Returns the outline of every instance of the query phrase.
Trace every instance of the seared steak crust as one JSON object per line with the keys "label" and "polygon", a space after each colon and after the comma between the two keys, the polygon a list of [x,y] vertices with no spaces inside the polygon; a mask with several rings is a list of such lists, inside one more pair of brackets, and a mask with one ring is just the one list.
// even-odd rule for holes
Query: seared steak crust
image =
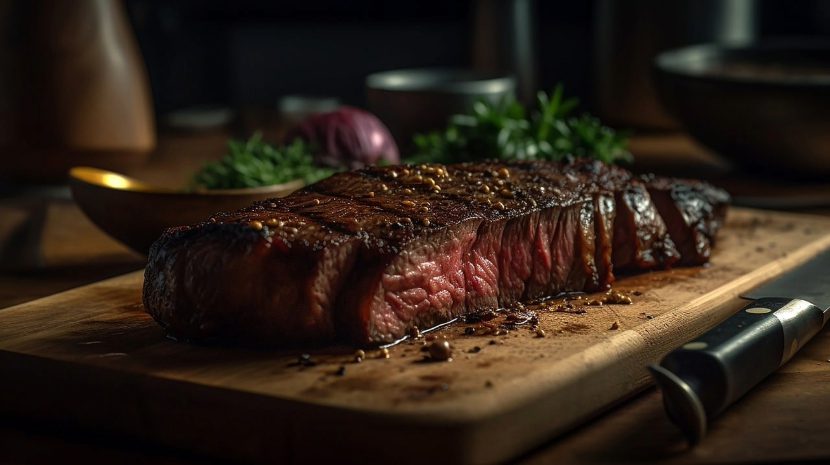
{"label": "seared steak crust", "polygon": [[723,221],[728,195],[701,182],[634,177],[625,170],[590,160],[570,163],[530,162],[375,167],[336,175],[286,197],[260,202],[237,212],[219,214],[198,225],[169,229],[152,247],[145,275],[144,301],[147,311],[174,336],[196,340],[225,339],[272,345],[327,343],[335,341],[363,344],[387,343],[405,335],[411,327],[428,327],[470,312],[501,307],[571,291],[608,289],[615,269],[644,270],[706,261],[716,233]]}

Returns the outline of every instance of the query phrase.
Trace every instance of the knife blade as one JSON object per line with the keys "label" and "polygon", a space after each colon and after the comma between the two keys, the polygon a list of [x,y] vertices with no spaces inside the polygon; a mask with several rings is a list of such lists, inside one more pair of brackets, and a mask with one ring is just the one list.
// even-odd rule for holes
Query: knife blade
{"label": "knife blade", "polygon": [[757,384],[784,364],[803,346],[824,327],[830,317],[830,249],[781,276],[740,296],[750,302],[735,314],[714,328],[665,356],[658,365],[652,365],[648,368],[662,392],[664,407],[670,419],[683,432],[690,444],[697,444],[705,437],[708,423]]}

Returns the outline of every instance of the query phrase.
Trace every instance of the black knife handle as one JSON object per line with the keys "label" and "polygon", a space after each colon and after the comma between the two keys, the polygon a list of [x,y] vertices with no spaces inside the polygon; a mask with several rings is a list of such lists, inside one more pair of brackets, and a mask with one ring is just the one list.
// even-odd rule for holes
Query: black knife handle
{"label": "black knife handle", "polygon": [[664,393],[664,402],[671,418],[687,435],[693,443],[702,438],[707,420],[713,418],[791,358],[800,348],[822,328],[824,321],[822,310],[810,303],[800,299],[764,298],[753,301],[731,317],[708,332],[668,354],[661,362],[659,367],[650,367]]}

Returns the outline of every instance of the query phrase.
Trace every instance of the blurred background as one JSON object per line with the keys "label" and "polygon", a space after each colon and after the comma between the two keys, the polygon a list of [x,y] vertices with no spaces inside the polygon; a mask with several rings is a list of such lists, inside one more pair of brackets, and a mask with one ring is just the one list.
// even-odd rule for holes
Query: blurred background
{"label": "blurred background", "polygon": [[[830,36],[830,3],[818,0],[804,0],[795,5],[785,0],[679,0],[589,1],[479,0],[450,2],[430,0],[408,2],[312,0],[297,2],[197,0],[125,0],[121,2],[80,1],[70,6],[50,0],[35,2],[4,0],[0,2],[0,65],[6,70],[0,78],[0,148],[6,167],[0,178],[8,181],[62,179],[69,164],[66,148],[87,152],[75,160],[114,166],[133,166],[144,159],[134,153],[154,150],[156,132],[172,129],[202,130],[224,126],[240,137],[261,130],[270,138],[278,138],[281,121],[345,104],[382,112],[367,101],[366,76],[376,72],[406,68],[462,68],[514,77],[518,100],[530,104],[537,90],[551,90],[558,83],[581,103],[581,109],[597,114],[609,125],[643,131],[679,128],[655,95],[651,70],[653,58],[660,52],[690,44],[756,43],[783,37],[822,39]],[[105,103],[79,104],[85,92],[109,84],[112,94],[98,96]],[[89,151],[103,147],[120,149],[117,157]],[[55,147],[63,151],[58,155],[43,155]],[[20,161],[20,152],[39,153]],[[411,133],[397,143],[407,148]],[[118,125],[110,120],[129,118]],[[40,157],[44,163],[31,166]]]}
{"label": "blurred background", "polygon": [[[509,15],[494,13],[485,26],[481,16],[510,2],[530,9],[518,33],[530,33],[534,52],[528,70],[517,70],[509,59],[501,60],[505,71],[534,73],[536,87],[548,90],[561,81],[568,93],[579,97],[589,110],[596,110],[596,93],[598,41],[606,31],[598,31],[601,22],[610,30],[615,20],[607,16],[610,2],[574,1],[458,1],[422,0],[417,2],[309,0],[298,2],[200,0],[169,2],[161,0],[126,0],[126,6],[148,70],[155,107],[159,115],[194,105],[274,108],[281,96],[296,94],[336,96],[345,103],[361,106],[366,105],[365,78],[370,73],[397,68],[488,66],[481,54],[499,52],[477,50],[477,44],[509,47],[514,35]],[[669,12],[685,13],[688,20],[703,21],[700,12],[695,18],[682,4],[698,3],[697,9],[712,16],[728,5],[748,18],[736,20],[738,31],[687,38],[686,44],[729,37],[730,33],[739,37],[830,36],[830,3],[819,0],[794,2],[783,0],[745,1],[636,1],[619,3],[631,11],[626,19],[641,16],[658,21],[654,10],[664,10],[663,22],[670,20]],[[639,26],[629,21],[612,46],[622,50],[633,46],[625,41],[639,39]],[[683,37],[669,37],[654,52],[682,45]]]}

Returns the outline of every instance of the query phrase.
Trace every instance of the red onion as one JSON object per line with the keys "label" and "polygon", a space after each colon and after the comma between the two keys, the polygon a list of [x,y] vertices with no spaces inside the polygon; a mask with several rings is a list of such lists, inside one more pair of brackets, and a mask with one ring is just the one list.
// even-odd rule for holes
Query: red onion
{"label": "red onion", "polygon": [[290,142],[298,138],[312,144],[319,153],[315,155],[317,162],[324,165],[354,169],[384,161],[389,164],[398,164],[400,160],[397,146],[387,127],[374,115],[358,108],[344,106],[335,111],[312,115],[288,133],[285,142]]}

